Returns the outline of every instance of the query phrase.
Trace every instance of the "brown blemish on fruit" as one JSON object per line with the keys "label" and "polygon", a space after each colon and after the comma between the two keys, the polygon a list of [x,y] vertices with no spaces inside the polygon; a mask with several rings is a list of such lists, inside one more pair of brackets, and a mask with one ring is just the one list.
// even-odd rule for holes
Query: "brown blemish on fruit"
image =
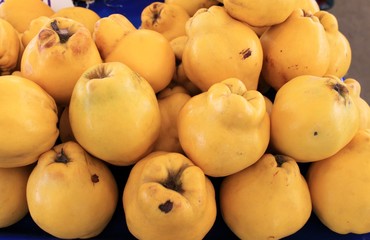
{"label": "brown blemish on fruit", "polygon": [[252,54],[252,50],[251,52],[250,48],[246,48],[248,49],[244,49],[238,53],[242,56],[242,58],[243,60],[251,56]]}
{"label": "brown blemish on fruit", "polygon": [[69,161],[68,157],[64,154],[64,152],[63,147],[59,153],[58,152],[54,161],[58,163],[62,163],[67,164]]}
{"label": "brown blemish on fruit", "polygon": [[318,135],[318,132],[316,130],[313,135],[316,136]]}
{"label": "brown blemish on fruit", "polygon": [[162,4],[157,3],[153,3],[152,8],[150,10],[152,14],[152,19],[151,17],[152,23],[152,25],[155,25],[161,17],[161,14],[163,9]]}
{"label": "brown blemish on fruit", "polygon": [[53,31],[49,29],[43,29],[39,32],[38,36],[39,44],[40,42],[39,47],[40,49],[47,48],[49,48],[55,45],[56,41],[56,37]]}
{"label": "brown blemish on fruit", "polygon": [[99,176],[97,174],[93,174],[92,176],[91,174],[91,181],[94,183],[98,183],[99,181]]}
{"label": "brown blemish on fruit", "polygon": [[66,43],[70,37],[71,35],[69,31],[67,30],[69,29],[61,29],[59,28],[57,20],[55,20],[50,23],[51,28],[58,34],[61,44],[62,43]]}
{"label": "brown blemish on fruit", "polygon": [[166,202],[159,205],[158,208],[163,212],[166,214],[170,212],[172,210],[173,206],[173,202],[171,200],[167,200]]}

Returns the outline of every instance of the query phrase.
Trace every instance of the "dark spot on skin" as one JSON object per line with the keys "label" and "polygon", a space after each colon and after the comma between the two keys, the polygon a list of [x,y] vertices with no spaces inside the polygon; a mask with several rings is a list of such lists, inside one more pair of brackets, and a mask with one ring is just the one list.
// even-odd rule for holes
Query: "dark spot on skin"
{"label": "dark spot on skin", "polygon": [[238,53],[242,56],[242,58],[243,60],[251,56],[252,54],[252,50],[251,52],[250,48],[246,48],[248,49],[244,49]]}
{"label": "dark spot on skin", "polygon": [[93,174],[91,177],[91,181],[94,183],[98,183],[99,181],[99,176],[97,174]]}
{"label": "dark spot on skin", "polygon": [[173,202],[169,200],[166,201],[166,202],[159,205],[158,207],[162,212],[166,213],[166,214],[172,210],[173,206]]}
{"label": "dark spot on skin", "polygon": [[318,135],[318,132],[316,130],[313,135],[316,136]]}

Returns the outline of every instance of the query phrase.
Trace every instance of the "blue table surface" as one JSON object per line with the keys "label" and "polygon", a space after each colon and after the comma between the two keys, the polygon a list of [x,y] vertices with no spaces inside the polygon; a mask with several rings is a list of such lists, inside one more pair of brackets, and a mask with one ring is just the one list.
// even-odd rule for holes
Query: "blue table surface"
{"label": "blue table surface", "polygon": [[[97,0],[90,5],[90,9],[94,10],[102,17],[106,17],[113,13],[120,13],[126,16],[136,27],[140,27],[140,15],[142,10],[153,1],[145,0],[136,1],[132,0]],[[370,240],[370,233],[361,235],[353,234],[349,234],[343,235],[335,233],[322,224],[313,213],[307,223],[296,233],[283,239],[288,240]],[[6,228],[0,229],[0,239],[15,239],[19,240],[26,239],[28,240],[33,239],[41,240],[56,239],[39,228],[28,214],[21,220],[17,223]],[[102,233],[98,236],[90,239],[135,239],[128,230],[125,222],[121,198],[120,198],[115,212],[111,221]],[[230,230],[223,221],[219,211],[214,225],[204,239],[206,240],[223,239],[231,240],[238,239]],[[123,188],[131,167],[120,167],[110,166],[113,173],[117,181],[118,186],[120,190],[120,196],[122,196]],[[222,178],[211,178],[217,191]],[[305,173],[306,166],[301,165],[302,174]]]}

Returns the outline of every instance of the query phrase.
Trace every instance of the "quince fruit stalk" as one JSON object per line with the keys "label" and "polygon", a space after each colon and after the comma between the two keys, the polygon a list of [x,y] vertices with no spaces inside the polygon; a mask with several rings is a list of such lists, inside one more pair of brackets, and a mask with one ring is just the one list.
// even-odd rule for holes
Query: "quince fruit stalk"
{"label": "quince fruit stalk", "polygon": [[92,38],[90,31],[80,23],[72,19],[57,17],[50,20],[29,43],[24,50],[21,63],[21,72],[23,76],[35,82],[45,89],[55,100],[59,106],[67,106],[69,102],[75,84],[83,72],[89,67],[102,62],[99,52]]}
{"label": "quince fruit stalk", "polygon": [[53,98],[38,85],[28,79],[14,75],[0,76],[0,121],[2,129],[0,136],[0,168],[17,167],[28,165],[36,162],[39,156],[46,151],[50,150],[54,145],[57,139],[59,132],[57,125],[58,119],[56,103]]}
{"label": "quince fruit stalk", "polygon": [[215,189],[211,182],[200,168],[193,164],[191,160],[179,153],[165,152],[154,152],[137,162],[132,169],[125,185],[122,198],[125,217],[127,226],[129,230],[136,238],[144,240],[155,240],[159,239],[168,240],[178,239],[187,240],[200,240],[204,238],[215,222],[217,209],[215,195]]}
{"label": "quince fruit stalk", "polygon": [[260,38],[263,50],[263,65],[261,74],[267,84],[277,90],[292,78],[303,75],[309,75],[324,76],[327,72],[331,58],[331,51],[325,28],[319,17],[314,14],[307,12],[302,9],[295,9],[286,21],[272,26],[265,31]]}
{"label": "quince fruit stalk", "polygon": [[220,187],[220,205],[222,216],[225,222],[230,228],[240,239],[251,240],[281,239],[295,233],[305,225],[311,215],[312,207],[311,199],[309,189],[306,181],[302,174],[296,161],[288,156],[280,155],[264,154],[255,164],[239,172],[224,178]]}
{"label": "quince fruit stalk", "polygon": [[107,165],[102,161],[90,155],[76,142],[71,141],[66,143],[58,144],[52,149],[42,154],[38,160],[29,177],[26,190],[27,200],[31,217],[38,226],[46,232],[56,237],[66,239],[91,238],[96,236],[101,233],[110,221],[115,211],[118,200],[118,188],[114,177]]}
{"label": "quince fruit stalk", "polygon": [[185,35],[185,25],[187,21],[190,17],[186,10],[180,6],[175,4],[170,4],[162,2],[153,2],[144,8],[141,13],[141,24],[140,28],[153,30],[159,32],[164,36],[170,41],[175,38],[180,36]]}
{"label": "quince fruit stalk", "polygon": [[105,161],[115,165],[131,165],[150,152],[154,143],[159,135],[161,124],[161,115],[155,93],[148,82],[142,77],[127,66],[120,62],[109,62],[95,65],[87,69],[81,76],[77,82],[73,91],[69,108],[69,117],[71,129],[76,140],[91,154]]}
{"label": "quince fruit stalk", "polygon": [[22,47],[19,35],[16,29],[7,21],[1,18],[0,19],[0,75],[10,75],[14,71],[18,69],[21,56]]}
{"label": "quince fruit stalk", "polygon": [[290,156],[299,162],[312,162],[321,160],[332,156],[349,143],[359,129],[359,116],[358,109],[353,99],[347,86],[338,78],[334,76],[323,77],[304,75],[292,79],[278,90],[276,94],[271,113],[271,143],[275,150],[284,155]]}
{"label": "quince fruit stalk", "polygon": [[370,221],[369,217],[370,211],[370,148],[370,129],[363,129],[358,131],[351,141],[336,154],[321,161],[312,163],[308,168],[307,177],[308,184],[312,198],[313,207],[313,211],[323,224],[336,233],[343,234],[353,233],[358,234],[370,233]]}
{"label": "quince fruit stalk", "polygon": [[208,175],[214,177],[220,177],[229,175],[237,172],[255,163],[264,153],[268,146],[270,133],[270,125],[269,116],[266,110],[266,104],[263,95],[259,92],[255,90],[247,90],[245,86],[241,80],[234,78],[230,78],[218,83],[214,84],[209,90],[193,97],[187,101],[180,111],[177,124],[179,140],[182,147],[187,156]]}
{"label": "quince fruit stalk", "polygon": [[262,67],[263,53],[260,41],[256,33],[243,23],[229,16],[224,8],[219,6],[213,6],[208,9],[199,10],[186,24],[186,31],[188,38],[185,47],[183,51],[182,62],[186,75],[197,87],[203,91],[207,91],[210,86],[227,78],[234,77],[242,80],[248,90],[253,90],[257,89],[258,81]]}

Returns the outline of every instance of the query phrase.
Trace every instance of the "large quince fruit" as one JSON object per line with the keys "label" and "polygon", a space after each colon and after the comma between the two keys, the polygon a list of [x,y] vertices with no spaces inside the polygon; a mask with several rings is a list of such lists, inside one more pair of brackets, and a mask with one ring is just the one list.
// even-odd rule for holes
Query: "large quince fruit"
{"label": "large quince fruit", "polygon": [[309,162],[322,160],[333,155],[349,143],[359,129],[359,116],[358,109],[352,97],[348,88],[341,80],[334,76],[322,77],[304,75],[292,79],[278,90],[272,107],[271,116],[271,143],[276,150],[280,153],[291,157],[300,162]]}
{"label": "large quince fruit", "polygon": [[189,16],[193,16],[199,9],[204,8],[208,8],[215,5],[217,5],[220,3],[216,0],[190,0],[192,1],[186,0],[165,0],[164,2],[168,4],[175,4],[182,7],[182,8],[186,10],[189,15]]}
{"label": "large quince fruit", "polygon": [[257,90],[258,80],[261,72],[263,55],[260,40],[254,31],[246,25],[228,15],[224,8],[219,6],[213,6],[208,9],[199,10],[187,23],[186,28],[188,39],[184,48],[182,58],[182,62],[186,75],[197,87],[203,91],[207,91],[210,86],[227,78],[234,77],[242,80],[248,90]]}
{"label": "large quince fruit", "polygon": [[21,72],[23,76],[35,82],[45,89],[55,100],[59,106],[67,106],[69,102],[75,84],[83,72],[89,67],[102,62],[99,51],[92,38],[90,31],[80,23],[72,19],[58,17],[50,19],[48,23],[42,27],[38,34],[30,41],[24,50],[21,63]]}
{"label": "large quince fruit", "polygon": [[245,86],[241,80],[234,78],[230,78],[222,81],[211,86],[208,91],[202,93],[194,96],[186,102],[179,112],[177,125],[180,144],[188,157],[208,175],[214,177],[220,177],[229,175],[237,172],[253,164],[263,155],[267,148],[270,138],[270,125],[269,116],[266,110],[266,105],[265,100],[262,94],[255,90],[247,90]]}
{"label": "large quince fruit", "polygon": [[0,229],[6,227],[10,226],[18,222],[25,217],[28,212],[28,207],[26,197],[26,187],[28,179],[32,169],[32,166],[25,166],[21,167],[5,168],[0,168],[0,193],[1,191],[0,200]]}
{"label": "large quince fruit", "polygon": [[123,192],[123,205],[126,222],[128,229],[136,238],[144,240],[172,240],[176,239],[187,240],[200,240],[204,238],[215,222],[217,211],[214,186],[201,169],[193,164],[191,160],[179,153],[163,152],[154,152],[136,163],[130,173]]}
{"label": "large quince fruit", "polygon": [[41,155],[28,180],[26,192],[27,200],[30,214],[35,223],[42,229],[48,233],[56,237],[66,239],[91,238],[96,236],[101,233],[110,221],[115,211],[118,200],[118,188],[114,177],[107,165],[102,161],[88,154],[78,143],[72,141],[57,145],[52,149]]}
{"label": "large quince fruit", "polygon": [[370,218],[369,220],[370,209],[370,129],[365,130],[359,130],[349,144],[342,148],[339,152],[332,156],[321,161],[312,163],[308,168],[307,179],[312,199],[314,213],[316,214],[323,224],[336,233],[345,234],[351,233],[364,234],[370,232]]}
{"label": "large quince fruit", "polygon": [[330,47],[326,32],[322,22],[320,22],[320,18],[302,9],[295,9],[287,20],[279,24],[272,26],[265,31],[260,38],[263,50],[263,65],[261,74],[268,85],[277,90],[287,82],[293,78],[302,75],[311,75],[322,76],[326,74],[330,63]]}
{"label": "large quince fruit", "polygon": [[38,157],[43,153],[51,149],[55,143],[59,133],[57,126],[58,119],[56,103],[52,97],[48,94],[38,85],[32,81],[22,77],[14,75],[0,76],[0,126],[2,130],[0,136],[0,167],[15,167],[28,165],[37,161]]}
{"label": "large quince fruit", "polygon": [[228,176],[221,182],[220,191],[220,205],[222,216],[225,222],[230,228],[240,239],[251,240],[281,239],[294,233],[303,227],[310,217],[312,208],[309,189],[306,181],[300,172],[299,166],[295,160],[287,156],[280,155],[264,154],[255,164],[235,174]]}
{"label": "large quince fruit", "polygon": [[15,28],[7,21],[1,18],[0,19],[0,75],[9,75],[14,71],[18,70],[21,57],[23,51],[20,39],[19,40],[19,35]]}
{"label": "large quince fruit", "polygon": [[69,108],[69,117],[71,129],[76,140],[91,154],[103,160],[115,165],[130,165],[134,163],[151,151],[154,143],[159,135],[161,124],[161,117],[157,99],[155,94],[149,83],[142,77],[127,66],[120,62],[109,62],[95,65],[86,70],[77,82],[73,91]]}

